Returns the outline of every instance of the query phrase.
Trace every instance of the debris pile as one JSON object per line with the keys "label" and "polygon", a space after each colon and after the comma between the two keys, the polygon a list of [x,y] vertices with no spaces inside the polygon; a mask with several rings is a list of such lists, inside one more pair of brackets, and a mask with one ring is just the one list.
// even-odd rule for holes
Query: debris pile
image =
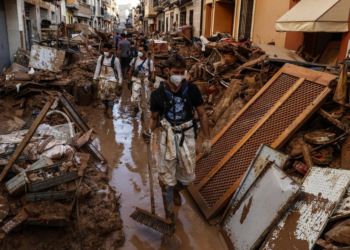
{"label": "debris pile", "polygon": [[115,191],[109,186],[106,174],[99,165],[107,161],[93,144],[94,135],[88,124],[88,114],[80,109],[77,105],[90,105],[92,100],[93,76],[103,37],[101,33],[79,24],[65,26],[58,32],[48,31],[45,39],[32,46],[30,53],[19,48],[16,62],[0,76],[0,152],[0,163],[2,170],[0,181],[5,184],[0,187],[1,205],[0,240],[7,249],[43,249],[108,249],[120,247],[124,241],[123,225],[119,212],[119,198]]}

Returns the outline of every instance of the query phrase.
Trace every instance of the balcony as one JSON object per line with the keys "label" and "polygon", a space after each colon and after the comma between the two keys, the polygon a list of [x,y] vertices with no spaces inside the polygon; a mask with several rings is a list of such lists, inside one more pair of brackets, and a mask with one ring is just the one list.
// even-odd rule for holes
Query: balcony
{"label": "balcony", "polygon": [[73,14],[73,16],[78,17],[90,19],[91,17],[91,12],[90,5],[86,4],[87,3],[80,2],[79,9],[78,11],[74,11]]}
{"label": "balcony", "polygon": [[75,10],[79,10],[79,4],[78,0],[67,0],[66,4],[66,8],[68,9]]}
{"label": "balcony", "polygon": [[92,16],[96,16],[96,7],[94,6],[90,6],[91,17]]}
{"label": "balcony", "polygon": [[104,18],[102,18],[106,21],[110,21],[110,14],[106,13],[104,13]]}
{"label": "balcony", "polygon": [[165,8],[165,7],[161,5],[161,0],[154,0],[153,3],[153,11],[158,12],[160,12],[164,10]]}
{"label": "balcony", "polygon": [[110,5],[111,4],[111,0],[103,0],[103,4]]}
{"label": "balcony", "polygon": [[169,7],[171,4],[171,0],[162,0],[162,6],[167,7]]}

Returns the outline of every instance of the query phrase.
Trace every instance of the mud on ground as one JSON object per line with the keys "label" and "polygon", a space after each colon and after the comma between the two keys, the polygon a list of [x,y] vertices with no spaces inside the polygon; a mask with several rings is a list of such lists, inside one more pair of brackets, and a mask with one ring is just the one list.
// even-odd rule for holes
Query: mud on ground
{"label": "mud on ground", "polygon": [[[82,242],[84,250],[109,249],[115,249],[124,243],[124,232],[122,231],[123,223],[120,217],[119,208],[119,202],[115,192],[109,185],[106,174],[98,169],[93,165],[89,165],[85,173],[82,183],[77,192],[77,196],[79,207],[79,212],[82,234]],[[79,228],[76,207],[76,205],[71,213],[69,225],[65,227],[57,227],[35,226],[24,225],[9,234],[4,240],[0,248],[2,250],[63,250],[61,249],[77,250],[81,250]],[[46,204],[42,203],[32,216],[39,216],[47,210],[42,207]],[[29,203],[26,207],[30,209]]]}

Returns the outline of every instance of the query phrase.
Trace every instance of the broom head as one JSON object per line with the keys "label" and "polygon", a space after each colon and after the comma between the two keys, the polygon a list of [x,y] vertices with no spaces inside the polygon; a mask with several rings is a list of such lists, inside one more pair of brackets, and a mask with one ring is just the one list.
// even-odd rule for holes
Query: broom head
{"label": "broom head", "polygon": [[172,222],[168,220],[162,218],[145,210],[136,207],[136,210],[130,216],[131,218],[140,223],[150,227],[162,233],[166,234],[170,236],[171,235],[175,232],[175,224]]}

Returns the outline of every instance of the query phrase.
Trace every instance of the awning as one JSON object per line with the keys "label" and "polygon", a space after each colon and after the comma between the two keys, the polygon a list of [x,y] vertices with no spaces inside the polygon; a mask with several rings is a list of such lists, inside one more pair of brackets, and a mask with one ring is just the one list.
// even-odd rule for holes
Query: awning
{"label": "awning", "polygon": [[284,15],[276,22],[276,31],[290,31],[313,32],[345,32],[349,31],[349,18],[350,4],[349,0],[302,0]]}

